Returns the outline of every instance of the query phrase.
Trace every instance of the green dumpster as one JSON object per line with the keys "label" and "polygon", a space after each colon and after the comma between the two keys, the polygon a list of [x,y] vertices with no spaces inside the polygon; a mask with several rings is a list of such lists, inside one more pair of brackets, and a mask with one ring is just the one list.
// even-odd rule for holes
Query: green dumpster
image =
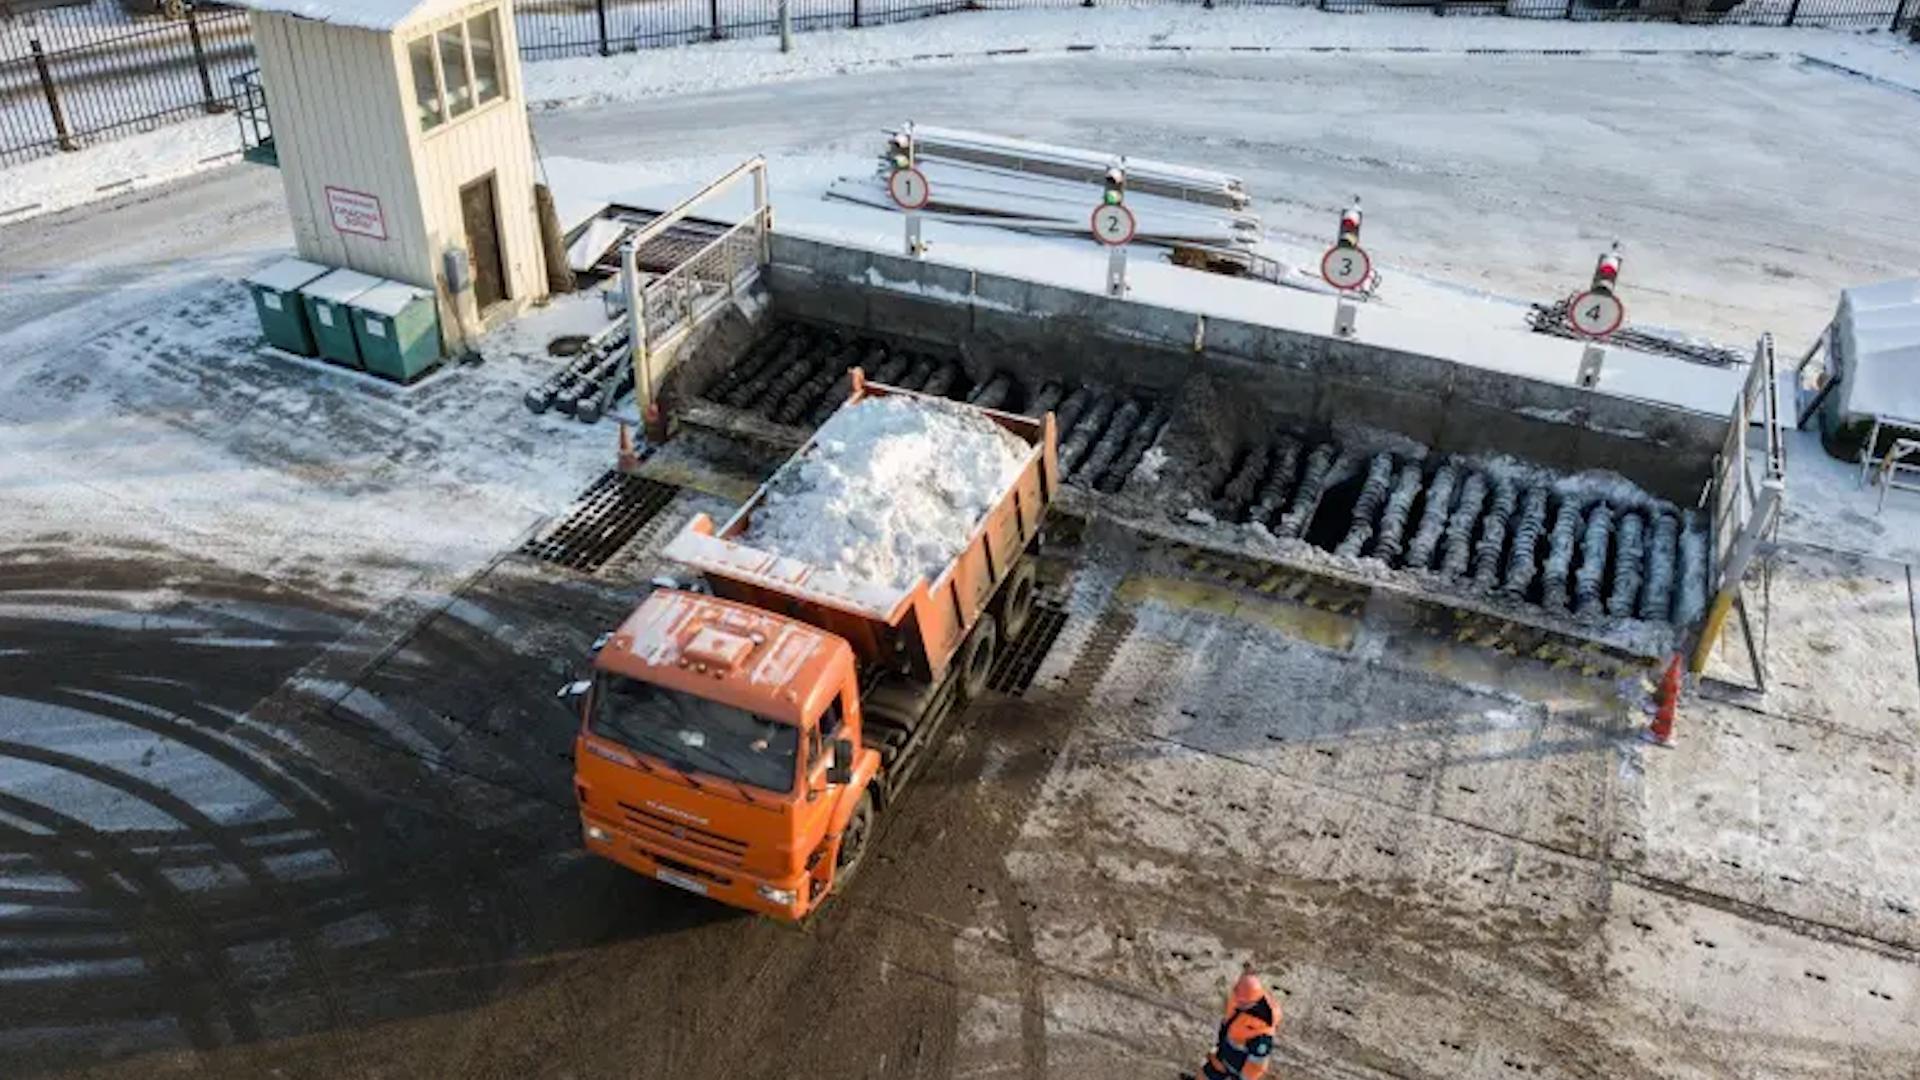
{"label": "green dumpster", "polygon": [[329,272],[327,268],[318,264],[290,258],[282,260],[245,280],[252,294],[264,336],[271,345],[287,352],[302,356],[313,356],[316,350],[306,310],[299,293],[299,289]]}
{"label": "green dumpster", "polygon": [[359,295],[349,303],[361,357],[366,370],[401,383],[410,383],[436,365],[442,354],[435,297],[430,291],[400,282],[387,281]]}
{"label": "green dumpster", "polygon": [[318,355],[327,360],[357,368],[363,367],[347,303],[380,283],[381,279],[351,270],[339,269],[331,272],[301,289]]}

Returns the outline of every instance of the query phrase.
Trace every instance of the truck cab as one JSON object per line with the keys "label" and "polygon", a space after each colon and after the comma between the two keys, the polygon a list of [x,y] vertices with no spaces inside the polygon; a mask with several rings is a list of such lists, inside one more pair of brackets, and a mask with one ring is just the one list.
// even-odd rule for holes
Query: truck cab
{"label": "truck cab", "polygon": [[653,592],[597,650],[582,701],[583,716],[575,748],[576,791],[587,850],[647,876],[732,905],[789,920],[801,919],[852,873],[873,827],[872,782],[881,765],[878,753],[864,746],[857,668],[849,643],[832,633],[749,605],[676,588]]}

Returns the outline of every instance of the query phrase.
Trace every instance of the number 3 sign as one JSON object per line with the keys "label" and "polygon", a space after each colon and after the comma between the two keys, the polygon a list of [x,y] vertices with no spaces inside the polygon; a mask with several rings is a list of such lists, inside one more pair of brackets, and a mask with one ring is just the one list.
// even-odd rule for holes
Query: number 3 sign
{"label": "number 3 sign", "polygon": [[1371,277],[1370,257],[1359,246],[1337,245],[1327,251],[1321,262],[1321,271],[1324,281],[1343,292],[1361,289]]}

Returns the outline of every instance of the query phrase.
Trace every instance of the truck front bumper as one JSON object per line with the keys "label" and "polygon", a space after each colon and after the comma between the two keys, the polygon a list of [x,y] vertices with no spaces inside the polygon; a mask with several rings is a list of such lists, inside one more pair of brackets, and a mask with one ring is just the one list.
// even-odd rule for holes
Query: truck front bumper
{"label": "truck front bumper", "polygon": [[762,878],[737,868],[714,865],[681,852],[661,849],[611,821],[594,815],[582,815],[583,839],[587,851],[645,876],[728,905],[789,921],[801,919],[816,906],[811,877],[803,871],[789,879]]}

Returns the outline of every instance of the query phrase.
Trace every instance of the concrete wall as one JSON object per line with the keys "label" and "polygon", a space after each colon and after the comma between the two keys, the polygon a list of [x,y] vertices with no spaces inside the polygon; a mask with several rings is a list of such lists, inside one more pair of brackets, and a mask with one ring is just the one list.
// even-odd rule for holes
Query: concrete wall
{"label": "concrete wall", "polygon": [[1249,439],[1278,423],[1318,435],[1344,423],[1402,433],[1445,453],[1505,453],[1559,470],[1612,469],[1657,495],[1688,505],[1699,495],[1726,434],[1727,419],[1489,370],[1415,353],[1192,313],[777,234],[768,281],[776,312],[959,349],[975,378],[998,366],[1041,375],[1063,375],[1172,393],[1202,374],[1226,408],[1221,439]]}

